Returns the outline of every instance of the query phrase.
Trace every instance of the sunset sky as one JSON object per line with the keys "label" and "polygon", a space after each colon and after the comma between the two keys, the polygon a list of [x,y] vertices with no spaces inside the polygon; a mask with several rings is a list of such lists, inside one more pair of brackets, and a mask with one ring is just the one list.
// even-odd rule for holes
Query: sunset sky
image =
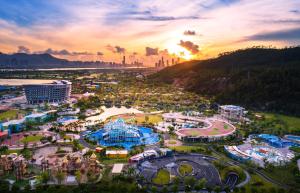
{"label": "sunset sky", "polygon": [[100,60],[120,62],[124,54],[129,62],[136,60],[142,61],[148,65],[153,65],[162,55],[167,59],[180,57],[184,59],[203,59],[216,56],[222,52],[259,45],[282,47],[300,45],[300,0],[294,0],[97,0],[0,0],[0,52],[7,53],[21,52],[26,53],[49,53],[57,57],[75,60]]}

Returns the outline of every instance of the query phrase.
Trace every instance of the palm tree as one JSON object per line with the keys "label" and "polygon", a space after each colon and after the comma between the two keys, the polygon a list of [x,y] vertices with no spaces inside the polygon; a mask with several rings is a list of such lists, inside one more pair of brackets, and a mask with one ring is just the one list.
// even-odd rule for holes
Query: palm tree
{"label": "palm tree", "polygon": [[37,175],[37,180],[43,184],[47,184],[50,179],[50,176],[48,172],[42,172],[38,177]]}
{"label": "palm tree", "polygon": [[61,184],[64,180],[66,176],[64,172],[61,170],[59,170],[57,171],[55,176],[58,182],[58,184]]}
{"label": "palm tree", "polygon": [[80,171],[79,170],[75,172],[75,176],[76,180],[78,183],[79,185],[81,183],[81,179],[82,175]]}

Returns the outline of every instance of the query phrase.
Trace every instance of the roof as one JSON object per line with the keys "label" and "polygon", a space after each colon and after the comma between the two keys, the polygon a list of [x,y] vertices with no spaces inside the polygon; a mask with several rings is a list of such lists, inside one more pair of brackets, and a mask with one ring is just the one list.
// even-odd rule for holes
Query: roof
{"label": "roof", "polygon": [[112,174],[118,174],[122,172],[124,165],[125,164],[114,164],[112,171]]}
{"label": "roof", "polygon": [[126,150],[106,150],[106,154],[128,154],[128,151]]}
{"label": "roof", "polygon": [[235,111],[244,110],[244,108],[239,106],[231,105],[224,105],[220,106],[220,107],[225,110]]}
{"label": "roof", "polygon": [[8,135],[8,131],[6,129],[5,131],[1,132],[3,131],[0,131],[0,137]]}

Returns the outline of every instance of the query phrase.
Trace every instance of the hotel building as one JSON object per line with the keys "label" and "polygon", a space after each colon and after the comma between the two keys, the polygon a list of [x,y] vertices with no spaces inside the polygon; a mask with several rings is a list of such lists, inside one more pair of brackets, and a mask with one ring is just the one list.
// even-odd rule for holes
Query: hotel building
{"label": "hotel building", "polygon": [[33,85],[35,84],[29,85],[24,85],[26,98],[29,105],[30,104],[37,104],[47,102],[62,102],[67,101],[70,97],[71,93],[72,83],[68,81],[64,80],[60,80],[62,81],[55,81],[49,84],[45,84]]}

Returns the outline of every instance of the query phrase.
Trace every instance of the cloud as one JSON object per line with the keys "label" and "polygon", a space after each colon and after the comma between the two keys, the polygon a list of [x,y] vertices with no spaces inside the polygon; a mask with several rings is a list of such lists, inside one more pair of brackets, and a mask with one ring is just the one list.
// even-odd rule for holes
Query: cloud
{"label": "cloud", "polygon": [[158,55],[158,48],[145,47],[147,48],[145,48],[146,50],[146,56]]}
{"label": "cloud", "polygon": [[197,54],[199,51],[199,46],[190,41],[186,41],[180,40],[180,41],[179,45],[184,48],[191,52],[193,54]]}
{"label": "cloud", "polygon": [[65,49],[59,50],[54,50],[50,48],[46,49],[48,50],[40,51],[33,52],[36,54],[46,54],[44,53],[54,55],[69,56],[85,55],[93,55],[93,53],[87,52],[86,51],[82,52],[72,52]]}
{"label": "cloud", "polygon": [[156,16],[151,15],[151,16],[135,17],[131,19],[146,21],[165,21],[182,20],[190,20],[199,19],[199,17],[197,16],[183,16],[179,17],[169,16]]}
{"label": "cloud", "polygon": [[296,9],[293,9],[289,11],[292,13],[299,14],[300,12],[300,11]]}
{"label": "cloud", "polygon": [[196,35],[196,32],[194,31],[188,30],[184,32],[184,35]]}
{"label": "cloud", "polygon": [[115,46],[107,45],[106,48],[110,51],[114,53],[123,54],[126,52],[126,49],[119,46]]}
{"label": "cloud", "polygon": [[103,56],[105,54],[102,52],[98,51],[97,54],[99,56]]}
{"label": "cloud", "polygon": [[256,34],[251,36],[246,37],[244,40],[248,41],[253,40],[264,40],[268,41],[277,40],[300,40],[300,28],[295,28],[293,29],[285,30],[269,32]]}
{"label": "cloud", "polygon": [[159,53],[161,55],[169,55],[168,49],[163,49],[165,50],[160,50]]}
{"label": "cloud", "polygon": [[30,53],[30,49],[24,46],[18,46],[17,54],[18,53],[24,53],[29,54]]}

